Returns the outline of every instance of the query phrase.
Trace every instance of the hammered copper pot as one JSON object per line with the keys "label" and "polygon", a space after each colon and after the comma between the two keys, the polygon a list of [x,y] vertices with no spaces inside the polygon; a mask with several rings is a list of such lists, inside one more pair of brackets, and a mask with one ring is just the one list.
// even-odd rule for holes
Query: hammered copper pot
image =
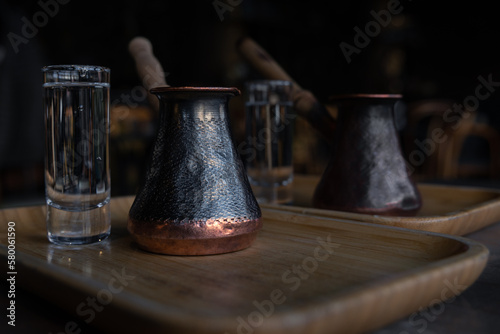
{"label": "hammered copper pot", "polygon": [[225,253],[239,250],[249,247],[253,242],[262,226],[261,211],[249,184],[244,168],[232,139],[228,116],[228,102],[230,98],[239,94],[239,90],[235,88],[191,87],[158,87],[151,90],[158,98],[160,103],[160,125],[149,168],[144,185],[138,193],[129,213],[128,229],[141,249],[158,253],[180,255],[201,255]]}
{"label": "hammered copper pot", "polygon": [[406,164],[401,151],[399,138],[395,127],[394,108],[396,102],[401,100],[401,95],[392,94],[354,94],[332,97],[331,102],[338,106],[338,114],[334,136],[331,159],[315,191],[313,199],[313,206],[317,208],[380,215],[403,216],[411,216],[416,214],[421,207],[421,197],[413,181],[408,173]]}

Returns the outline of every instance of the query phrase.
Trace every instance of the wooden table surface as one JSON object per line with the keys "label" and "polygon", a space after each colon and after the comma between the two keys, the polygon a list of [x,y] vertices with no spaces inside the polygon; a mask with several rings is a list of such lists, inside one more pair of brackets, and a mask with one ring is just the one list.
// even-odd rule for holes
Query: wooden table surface
{"label": "wooden table surface", "polygon": [[492,333],[499,333],[500,325],[500,222],[493,225],[465,236],[467,238],[475,240],[486,246],[491,251],[487,266],[476,282],[453,301],[447,302],[429,309],[424,309],[419,313],[411,315],[373,333],[374,334],[387,334],[391,333],[404,334],[429,334],[452,333],[456,334],[465,333]]}
{"label": "wooden table surface", "polygon": [[[487,266],[477,281],[468,289],[456,298],[436,305],[430,308],[424,308],[390,325],[373,332],[375,334],[398,333],[396,334],[431,333],[497,333],[500,326],[500,222],[465,236],[466,237],[480,242],[490,249],[490,255]],[[38,296],[25,291],[20,287],[16,287],[16,328],[8,326],[5,316],[0,323],[0,333],[50,333],[54,334],[65,333],[94,333],[99,334],[104,332],[86,324],[77,318]],[[3,270],[3,276],[1,281],[2,291],[0,295],[0,306],[5,310],[8,302],[7,293],[6,274]]]}
{"label": "wooden table surface", "polygon": [[[434,307],[411,315],[373,333],[374,334],[384,334],[395,333],[400,334],[469,333],[497,333],[500,326],[500,222],[487,228],[466,236],[480,242],[489,248],[490,256],[488,264],[481,276],[473,285],[454,300]],[[18,287],[16,291],[16,328],[8,326],[4,317],[0,323],[0,333],[50,333],[54,334],[67,333],[73,333],[71,326],[65,327],[74,321],[81,330],[80,334],[102,334],[103,332],[86,324],[55,306],[37,296],[24,291]],[[0,296],[1,309],[5,310],[8,301],[6,291],[5,279],[2,279],[2,292]]]}
{"label": "wooden table surface", "polygon": [[[497,333],[500,326],[500,222],[484,229],[468,235],[466,237],[481,242],[490,249],[490,256],[487,267],[477,281],[468,289],[453,301],[444,303],[411,315],[373,333],[377,334],[398,333],[396,334],[433,333]],[[0,333],[50,333],[54,334],[65,333],[72,333],[72,328],[66,326],[74,321],[81,330],[80,334],[90,333],[101,334],[102,332],[95,328],[89,326],[60,309],[35,295],[25,292],[19,286],[16,292],[16,328],[9,327],[5,318],[0,322]],[[0,293],[0,305],[4,311],[8,301],[6,293]],[[6,291],[5,279],[2,279],[2,291]]]}

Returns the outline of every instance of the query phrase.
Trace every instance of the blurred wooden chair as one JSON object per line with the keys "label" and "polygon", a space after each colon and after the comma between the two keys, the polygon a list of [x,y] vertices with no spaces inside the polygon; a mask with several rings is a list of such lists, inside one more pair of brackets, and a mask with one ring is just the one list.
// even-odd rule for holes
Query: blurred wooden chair
{"label": "blurred wooden chair", "polygon": [[[451,179],[473,177],[494,178],[500,178],[500,133],[493,127],[486,123],[482,123],[478,121],[477,113],[463,113],[469,117],[464,117],[459,113],[453,110],[454,100],[433,99],[414,102],[408,105],[408,122],[403,141],[405,155],[411,167],[415,169],[415,176],[417,180],[428,179]],[[465,163],[460,159],[467,148],[467,140],[474,137],[480,138],[488,147],[488,155],[486,164],[478,162],[475,164]],[[436,133],[441,134],[439,138],[444,140],[435,141]]]}
{"label": "blurred wooden chair", "polygon": [[444,170],[443,161],[450,159],[449,152],[444,148],[450,144],[445,141],[442,143],[433,142],[433,146],[426,150],[421,148],[417,143],[421,143],[433,137],[433,132],[436,129],[443,129],[443,134],[449,141],[449,135],[452,124],[445,121],[444,116],[446,112],[452,108],[454,101],[445,99],[434,99],[430,100],[423,100],[407,104],[407,125],[403,139],[403,149],[408,162],[415,171],[415,176],[417,179],[436,178],[442,177]]}
{"label": "blurred wooden chair", "polygon": [[[447,178],[457,178],[480,177],[495,179],[500,178],[500,134],[495,128],[488,124],[480,122],[477,113],[471,113],[471,117],[463,118],[454,130],[448,147],[450,158],[442,162],[443,166],[443,176]],[[469,163],[461,160],[462,155],[468,147],[466,145],[468,140],[475,137],[479,139],[487,145],[488,156],[486,158],[486,164],[479,161]]]}

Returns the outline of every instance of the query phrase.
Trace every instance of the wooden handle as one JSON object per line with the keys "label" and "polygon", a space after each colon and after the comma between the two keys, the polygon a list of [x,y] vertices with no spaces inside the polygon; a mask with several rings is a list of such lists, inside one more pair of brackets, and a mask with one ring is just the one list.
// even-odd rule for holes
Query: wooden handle
{"label": "wooden handle", "polygon": [[300,85],[260,46],[252,39],[248,37],[244,37],[238,41],[237,48],[240,53],[261,75],[270,80],[284,80],[291,81],[293,85],[292,94],[292,100],[294,104],[294,108],[300,116],[304,117],[328,142],[332,143],[333,131],[335,124],[335,120],[331,116],[324,106],[319,103],[313,93],[307,90],[302,89]]}
{"label": "wooden handle", "polygon": [[262,75],[269,80],[285,80],[290,81],[294,84],[294,89],[298,91],[302,89],[266,51],[251,38],[246,37],[239,40],[237,47],[242,56]]}
{"label": "wooden handle", "polygon": [[158,110],[159,105],[159,101],[153,94],[149,93],[149,89],[159,86],[168,86],[165,79],[165,73],[158,59],[154,56],[151,42],[147,39],[143,37],[134,37],[129,44],[129,51],[135,61],[138,74],[144,86],[148,91],[148,99],[155,110]]}

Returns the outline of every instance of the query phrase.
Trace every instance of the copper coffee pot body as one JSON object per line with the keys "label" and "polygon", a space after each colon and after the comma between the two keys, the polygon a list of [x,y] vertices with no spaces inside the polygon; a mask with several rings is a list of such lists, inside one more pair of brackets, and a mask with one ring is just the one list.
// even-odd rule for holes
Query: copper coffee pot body
{"label": "copper coffee pot body", "polygon": [[313,206],[317,208],[370,214],[400,216],[411,216],[416,214],[421,206],[421,197],[407,170],[406,163],[402,155],[400,144],[394,121],[394,105],[402,96],[396,95],[355,94],[335,97],[331,100],[338,106],[338,115],[335,127],[331,159],[315,191],[313,199]]}
{"label": "copper coffee pot body", "polygon": [[160,104],[160,124],[149,169],[144,185],[138,193],[129,213],[128,229],[140,248],[152,252],[179,255],[201,255],[225,253],[240,250],[250,246],[262,226],[261,211],[251,189],[242,163],[234,145],[227,116],[228,102],[231,97],[240,94],[236,88],[157,87],[150,91],[158,97]]}

